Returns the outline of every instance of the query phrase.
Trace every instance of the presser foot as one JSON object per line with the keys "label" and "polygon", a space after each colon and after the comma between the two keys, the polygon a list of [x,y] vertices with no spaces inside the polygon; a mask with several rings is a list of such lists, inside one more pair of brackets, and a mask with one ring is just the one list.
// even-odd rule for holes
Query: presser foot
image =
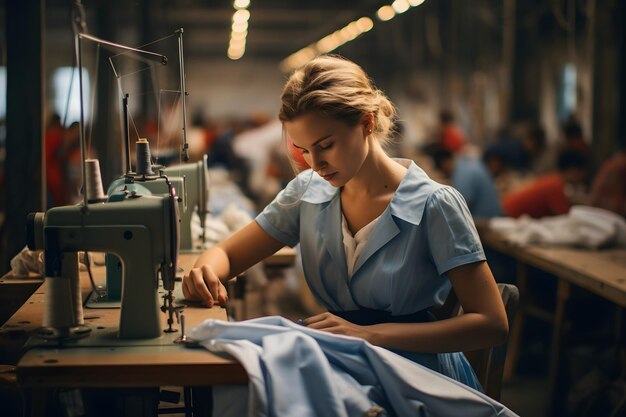
{"label": "presser foot", "polygon": [[44,327],[40,327],[34,330],[32,336],[46,340],[74,340],[86,337],[90,334],[92,329],[88,326],[84,325],[77,326],[66,328]]}
{"label": "presser foot", "polygon": [[172,327],[174,320],[174,316],[176,317],[176,321],[179,322],[179,316],[181,308],[179,306],[178,308],[173,306],[173,291],[169,290],[162,297],[164,301],[162,306],[160,307],[161,311],[168,315],[167,323],[169,327],[163,330],[164,333],[174,333],[178,331],[178,330]]}

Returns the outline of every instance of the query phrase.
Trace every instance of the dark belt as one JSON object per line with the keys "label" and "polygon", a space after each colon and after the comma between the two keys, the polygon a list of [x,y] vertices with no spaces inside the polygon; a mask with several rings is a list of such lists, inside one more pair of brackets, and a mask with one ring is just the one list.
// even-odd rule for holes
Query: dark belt
{"label": "dark belt", "polygon": [[384,323],[419,323],[432,321],[431,315],[428,309],[422,310],[414,313],[403,315],[393,315],[388,311],[363,308],[358,310],[344,311],[331,311],[329,312],[357,325],[370,325]]}

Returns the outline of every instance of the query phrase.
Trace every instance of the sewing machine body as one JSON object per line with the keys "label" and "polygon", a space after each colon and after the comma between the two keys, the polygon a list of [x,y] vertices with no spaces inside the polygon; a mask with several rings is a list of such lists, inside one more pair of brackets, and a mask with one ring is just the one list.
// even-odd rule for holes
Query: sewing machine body
{"label": "sewing machine body", "polygon": [[[62,266],[64,255],[69,252],[90,251],[113,253],[121,259],[123,275],[122,282],[120,318],[118,336],[123,339],[146,338],[156,338],[162,335],[158,296],[160,275],[165,290],[174,290],[176,264],[178,253],[178,209],[171,196],[128,195],[120,201],[109,203],[55,207],[45,213],[37,213],[34,217],[31,236],[32,249],[43,249],[45,253],[46,276],[50,278],[63,277],[64,273]],[[54,302],[68,302],[63,300],[50,300]]]}

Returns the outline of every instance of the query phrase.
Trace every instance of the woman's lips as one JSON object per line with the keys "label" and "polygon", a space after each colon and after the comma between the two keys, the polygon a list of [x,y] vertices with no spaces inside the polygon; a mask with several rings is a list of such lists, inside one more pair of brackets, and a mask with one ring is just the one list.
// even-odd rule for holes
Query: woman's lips
{"label": "woman's lips", "polygon": [[323,178],[327,181],[333,180],[331,179],[336,175],[336,171],[335,173],[324,175],[323,174]]}

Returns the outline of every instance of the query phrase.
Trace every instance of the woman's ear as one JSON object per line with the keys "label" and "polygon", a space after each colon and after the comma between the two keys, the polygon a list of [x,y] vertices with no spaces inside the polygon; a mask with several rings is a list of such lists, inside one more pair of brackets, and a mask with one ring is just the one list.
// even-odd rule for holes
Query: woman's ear
{"label": "woman's ear", "polygon": [[375,125],[374,121],[374,117],[372,114],[368,114],[363,116],[362,121],[363,131],[365,136],[371,135],[374,130]]}

